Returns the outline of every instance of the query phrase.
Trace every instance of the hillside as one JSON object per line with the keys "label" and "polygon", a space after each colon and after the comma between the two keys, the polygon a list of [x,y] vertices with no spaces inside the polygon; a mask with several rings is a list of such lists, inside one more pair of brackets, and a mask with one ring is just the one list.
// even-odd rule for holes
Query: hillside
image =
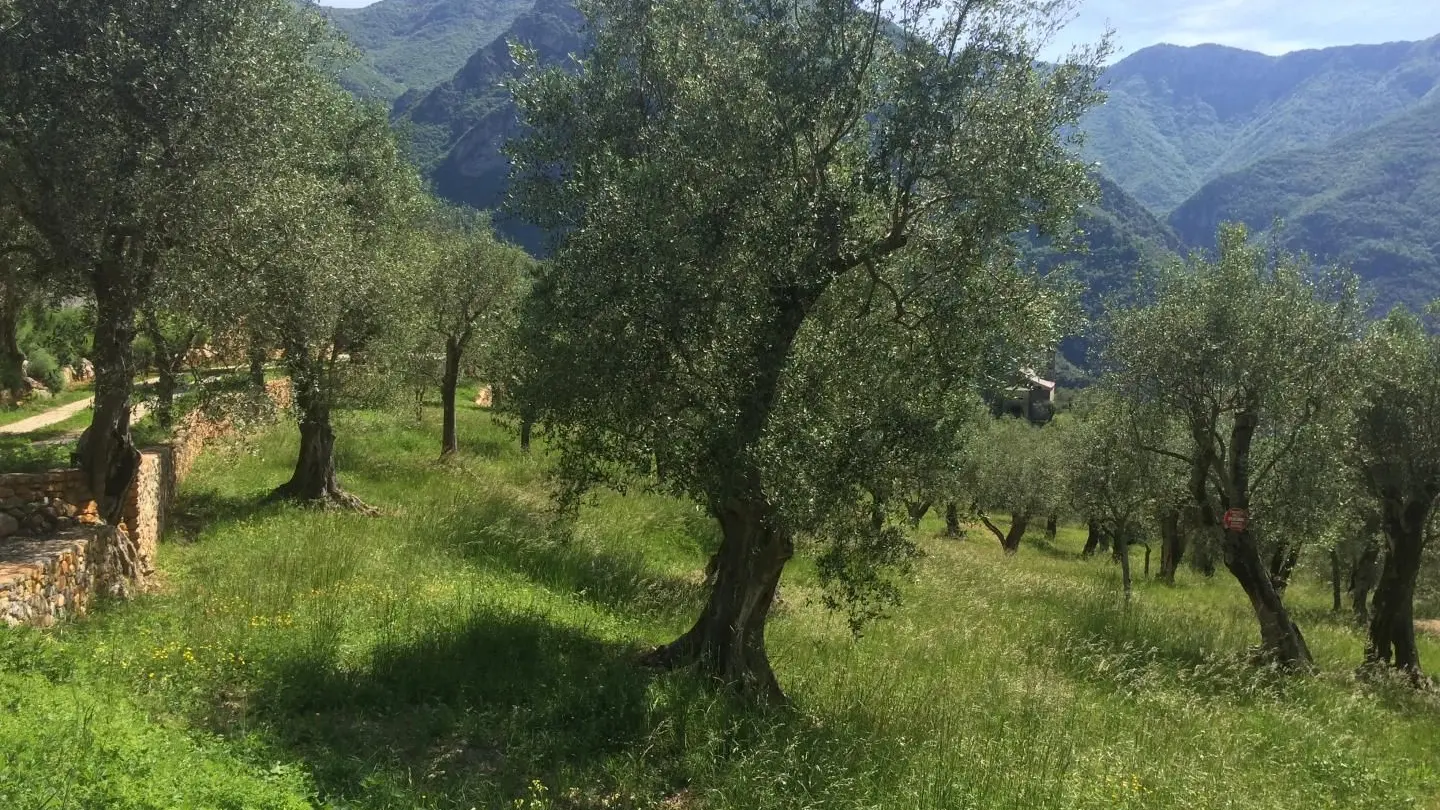
{"label": "hillside", "polygon": [[488,45],[533,4],[533,0],[383,0],[358,9],[328,8],[321,9],[364,55],[362,61],[343,77],[349,89],[359,95],[392,100],[409,90],[430,88],[451,77],[479,49]]}
{"label": "hillside", "polygon": [[1296,52],[1276,57],[1215,45],[1188,47],[1160,45],[1142,49],[1115,64],[1103,78],[1110,99],[1083,121],[1088,134],[1085,156],[1100,163],[1105,173],[1154,212],[1167,215],[1210,180],[1287,149],[1318,145],[1370,126],[1436,95],[1435,86],[1440,80],[1440,36],[1421,42],[1350,46]]}
{"label": "hillside", "polygon": [[[541,0],[520,16],[503,33],[473,55],[453,77],[424,94],[398,102],[395,123],[410,137],[414,160],[428,172],[439,194],[449,199],[484,209],[497,208],[504,198],[509,165],[501,150],[506,140],[519,132],[516,111],[505,83],[517,77],[517,69],[508,51],[510,43],[518,42],[534,48],[544,64],[559,64],[584,46],[584,18],[569,0]],[[534,250],[541,240],[535,232],[501,221],[510,235]]]}
{"label": "hillside", "polygon": [[[1321,583],[1299,582],[1290,589],[1323,676],[1287,682],[1245,664],[1255,631],[1239,588],[1183,568],[1174,586],[1138,577],[1136,602],[1124,608],[1117,565],[1079,555],[1084,532],[1068,525],[1049,543],[1037,527],[1012,557],[979,530],[950,541],[933,515],[915,534],[927,556],[904,584],[904,604],[857,641],[841,616],[827,610],[812,566],[792,565],[768,635],[793,711],[749,710],[686,673],[655,673],[638,665],[638,653],[686,629],[704,598],[702,570],[716,530],[689,504],[650,494],[600,494],[562,535],[549,521],[545,453],[529,456],[478,408],[461,409],[461,463],[436,465],[437,409],[422,414],[366,412],[347,415],[340,433],[342,474],[379,517],[262,503],[259,495],[285,476],[297,445],[294,426],[279,426],[234,449],[208,452],[187,481],[162,559],[164,590],[48,632],[16,629],[0,631],[0,806],[112,808],[211,807],[465,810],[471,808],[762,810],[809,807],[891,810],[1127,810],[1431,807],[1440,785],[1435,769],[1440,733],[1433,699],[1357,684],[1351,673],[1364,641],[1345,616],[1331,615]],[[1427,661],[1440,656],[1440,644],[1421,638]]]}
{"label": "hillside", "polygon": [[[1170,260],[1185,250],[1180,238],[1164,223],[1110,179],[1096,174],[1100,194],[1098,200],[1087,208],[1076,223],[1081,235],[1073,249],[1061,250],[1048,242],[1036,242],[1028,253],[1028,258],[1047,274],[1062,271],[1081,286],[1081,304],[1087,318],[1094,318],[1100,314],[1104,300],[1131,288],[1142,268]],[[1084,367],[1088,365],[1089,339],[1077,337],[1066,340],[1061,351],[1071,363]]]}
{"label": "hillside", "polygon": [[[1095,313],[1101,298],[1127,285],[1142,262],[1210,243],[1217,222],[1236,218],[1262,230],[1278,215],[1290,221],[1289,245],[1323,258],[1353,262],[1385,302],[1428,299],[1440,285],[1431,235],[1434,209],[1422,178],[1440,156],[1440,144],[1424,133],[1440,91],[1440,36],[1423,42],[1357,46],[1298,52],[1276,57],[1213,45],[1184,48],[1164,44],[1138,51],[1106,72],[1110,101],[1087,116],[1086,156],[1100,163],[1103,197],[1081,223],[1086,250],[1062,255],[1043,247],[1032,257],[1046,270],[1065,265],[1085,288],[1085,309]],[[517,74],[508,50],[511,41],[534,46],[544,63],[558,64],[584,47],[583,19],[570,0],[543,0],[509,18],[515,6],[491,0],[468,6],[472,15],[493,14],[487,25],[509,21],[450,76],[424,91],[412,89],[396,102],[395,121],[412,145],[412,155],[442,196],[480,208],[497,208],[504,199],[508,163],[500,149],[519,130],[506,85]],[[367,19],[368,31],[410,29],[421,39],[442,39],[457,0],[382,0]],[[375,64],[404,51],[394,35],[365,34],[356,43],[380,42],[371,56]],[[501,219],[507,235],[536,251],[541,235],[521,224]],[[1177,208],[1172,231],[1160,218]],[[1394,174],[1410,174],[1403,184],[1389,181]],[[339,19],[360,20],[354,11]]]}
{"label": "hillside", "polygon": [[1440,98],[1374,127],[1320,147],[1287,151],[1211,181],[1170,216],[1170,223],[1189,244],[1210,245],[1219,220],[1240,220],[1256,231],[1269,228],[1277,218],[1283,221],[1283,242],[1323,260],[1349,264],[1374,288],[1382,308],[1398,301],[1421,303],[1440,294],[1440,117]]}

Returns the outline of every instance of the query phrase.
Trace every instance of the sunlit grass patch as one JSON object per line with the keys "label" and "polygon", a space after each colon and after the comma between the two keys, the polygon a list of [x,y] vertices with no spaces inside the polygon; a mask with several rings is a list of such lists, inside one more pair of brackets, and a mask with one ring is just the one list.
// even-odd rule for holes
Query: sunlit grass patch
{"label": "sunlit grass patch", "polygon": [[[787,573],[768,640],[793,708],[753,711],[685,673],[658,675],[638,666],[639,652],[685,630],[703,600],[703,563],[717,541],[711,521],[693,506],[654,496],[601,494],[571,523],[555,521],[544,487],[544,455],[522,455],[511,436],[474,408],[462,407],[461,457],[440,463],[437,415],[358,414],[339,422],[341,481],[381,511],[378,518],[263,503],[263,495],[288,476],[296,442],[292,425],[208,454],[187,484],[161,555],[166,589],[53,632],[6,635],[0,646],[0,694],[23,697],[20,709],[0,717],[7,733],[82,752],[92,764],[65,779],[77,796],[138,797],[127,806],[402,808],[966,808],[1425,807],[1440,794],[1440,709],[1433,698],[1352,679],[1363,640],[1342,616],[1330,620],[1325,590],[1299,582],[1290,593],[1323,672],[1302,679],[1256,669],[1247,660],[1257,635],[1243,595],[1222,571],[1212,581],[1184,569],[1173,588],[1140,576],[1131,606],[1121,599],[1118,569],[1107,557],[1082,559],[1083,531],[1068,526],[1047,546],[1036,530],[1013,558],[981,529],[961,541],[944,539],[934,518],[921,529],[925,558],[904,585],[905,603],[855,640],[843,617],[824,610],[812,565],[798,560]],[[22,808],[58,784],[47,760],[10,745],[0,782]],[[1426,640],[1422,658],[1440,663],[1440,648]],[[180,799],[155,800],[152,780]]]}

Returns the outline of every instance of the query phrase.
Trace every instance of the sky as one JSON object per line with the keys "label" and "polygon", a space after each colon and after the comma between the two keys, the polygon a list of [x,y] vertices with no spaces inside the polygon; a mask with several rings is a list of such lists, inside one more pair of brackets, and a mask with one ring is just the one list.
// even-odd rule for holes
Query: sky
{"label": "sky", "polygon": [[[1074,43],[1094,42],[1108,27],[1115,29],[1116,59],[1150,45],[1164,42],[1179,45],[1214,43],[1276,55],[1296,50],[1342,45],[1424,39],[1440,34],[1440,0],[1082,0],[1076,20],[1063,32],[1047,56],[1056,56]],[[376,0],[319,0],[323,6],[358,7],[369,5]]]}
{"label": "sky", "polygon": [[1076,21],[1060,35],[1075,42],[1095,41],[1108,26],[1114,29],[1119,57],[1161,42],[1179,45],[1214,43],[1275,55],[1305,49],[1355,44],[1427,39],[1440,33],[1440,0],[1083,0]]}

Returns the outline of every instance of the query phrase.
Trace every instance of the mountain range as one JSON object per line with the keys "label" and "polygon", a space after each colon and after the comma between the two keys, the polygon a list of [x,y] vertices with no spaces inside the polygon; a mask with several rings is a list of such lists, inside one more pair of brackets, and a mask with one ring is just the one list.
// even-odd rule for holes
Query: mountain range
{"label": "mountain range", "polygon": [[[1440,80],[1440,36],[1422,41],[1306,50],[1275,57],[1217,45],[1157,45],[1137,51],[1111,66],[1101,79],[1108,100],[1081,121],[1087,138],[1081,155],[1094,163],[1102,194],[1081,220],[1088,252],[1061,254],[1042,247],[1035,257],[1044,266],[1072,265],[1091,302],[1128,282],[1142,262],[1211,245],[1219,221],[1242,220],[1259,234],[1275,228],[1282,243],[1322,261],[1347,263],[1362,275],[1382,308],[1398,301],[1420,303],[1440,294]],[[585,47],[584,21],[571,0],[381,0],[363,9],[326,11],[364,55],[344,80],[355,92],[393,102],[393,122],[411,141],[413,154],[443,196],[479,207],[494,208],[503,200],[507,165],[499,147],[519,130],[505,83],[516,75],[508,43],[528,44],[548,63],[562,62]],[[502,223],[514,238],[535,249],[540,236],[517,223]]]}

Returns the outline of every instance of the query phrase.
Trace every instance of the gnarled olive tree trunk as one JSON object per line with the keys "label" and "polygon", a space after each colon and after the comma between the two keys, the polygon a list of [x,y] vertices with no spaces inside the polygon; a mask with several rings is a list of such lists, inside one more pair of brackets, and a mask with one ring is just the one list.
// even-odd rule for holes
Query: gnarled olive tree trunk
{"label": "gnarled olive tree trunk", "polygon": [[146,311],[145,316],[146,332],[153,344],[157,376],[156,392],[157,398],[155,414],[157,423],[163,428],[170,429],[174,420],[174,399],[179,386],[179,377],[184,368],[186,357],[198,338],[198,330],[187,330],[181,339],[173,342],[168,340],[160,326],[159,320],[155,313]]}
{"label": "gnarled olive tree trunk", "polygon": [[284,499],[365,510],[363,503],[342,489],[337,479],[335,463],[335,436],[331,420],[331,403],[320,381],[322,373],[312,366],[317,363],[304,349],[293,349],[286,352],[290,368],[294,399],[299,421],[300,445],[292,477],[271,494],[273,499]]}
{"label": "gnarled olive tree trunk", "polygon": [[[1219,527],[1206,487],[1205,469],[1192,476],[1191,486],[1204,522],[1222,530],[1221,549],[1225,565],[1239,583],[1249,599],[1260,626],[1262,656],[1285,667],[1309,667],[1313,659],[1299,628],[1290,617],[1261,557],[1256,539],[1248,526],[1226,529]],[[1242,411],[1236,415],[1231,434],[1231,457],[1228,472],[1228,492],[1222,506],[1249,513],[1249,454],[1259,417],[1252,412]],[[1208,466],[1210,460],[1201,454],[1200,463]]]}
{"label": "gnarled olive tree trunk", "polygon": [[1361,627],[1368,627],[1370,622],[1369,603],[1370,596],[1379,578],[1381,547],[1373,536],[1367,539],[1351,571],[1349,589],[1352,601],[1352,609],[1356,624]]}
{"label": "gnarled olive tree trunk", "polygon": [[952,538],[958,538],[962,537],[963,533],[959,516],[958,505],[952,501],[946,504],[945,516],[946,532],[946,536]]}
{"label": "gnarled olive tree trunk", "polygon": [[[23,393],[24,387],[23,365],[25,357],[18,344],[18,332],[21,304],[14,283],[5,279],[0,279],[0,385],[16,399]],[[0,271],[8,273],[13,271],[0,264]]]}
{"label": "gnarled olive tree trunk", "polygon": [[1159,578],[1165,583],[1173,585],[1176,573],[1182,561],[1185,549],[1184,534],[1181,527],[1181,514],[1179,509],[1170,508],[1163,512],[1160,519],[1161,555]]}
{"label": "gnarled olive tree trunk", "polygon": [[1382,525],[1388,541],[1388,551],[1375,591],[1373,614],[1370,618],[1366,660],[1367,664],[1393,666],[1417,679],[1421,677],[1419,654],[1415,639],[1413,607],[1415,588],[1425,542],[1425,527],[1433,497],[1402,504],[1393,502],[1385,504]]}
{"label": "gnarled olive tree trunk", "polygon": [[125,287],[126,269],[120,266],[103,266],[95,269],[92,279],[96,303],[96,322],[92,353],[96,376],[92,421],[77,449],[78,461],[105,520],[113,525],[119,524],[125,495],[138,468],[139,456],[130,434],[130,402],[133,386],[134,367],[131,348],[135,335],[135,309],[133,297]]}
{"label": "gnarled olive tree trunk", "polygon": [[723,460],[723,493],[715,493],[709,506],[722,531],[722,544],[712,560],[713,584],[707,604],[693,627],[680,638],[651,652],[645,659],[650,665],[668,668],[691,666],[744,694],[766,701],[781,701],[785,699],[767,655],[764,632],[783,569],[794,553],[793,539],[764,493],[763,476],[750,455],[761,439],[779,394],[781,378],[808,308],[803,292],[793,287],[775,291],[775,309],[770,328],[755,336],[752,382],[739,398],[740,414],[733,437],[739,452],[715,453],[714,458]]}
{"label": "gnarled olive tree trunk", "polygon": [[784,566],[794,554],[793,540],[784,530],[775,526],[767,504],[752,500],[731,500],[712,509],[722,528],[722,545],[713,559],[713,585],[707,604],[693,627],[680,638],[652,652],[646,660],[654,666],[671,667],[697,664],[702,671],[726,684],[764,699],[783,699],[783,694],[769,661],[765,645],[765,627]]}
{"label": "gnarled olive tree trunk", "polygon": [[1342,595],[1342,564],[1338,549],[1332,546],[1329,552],[1331,571],[1332,601],[1332,613],[1338,614],[1343,610]]}
{"label": "gnarled olive tree trunk", "polygon": [[907,514],[910,520],[912,528],[918,528],[921,522],[932,506],[932,502],[928,500],[921,501],[906,501]]}
{"label": "gnarled olive tree trunk", "polygon": [[1272,552],[1269,567],[1269,574],[1272,584],[1279,593],[1283,594],[1288,587],[1290,577],[1295,567],[1298,563],[1301,547],[1299,543],[1291,543],[1279,542]]}
{"label": "gnarled olive tree trunk", "polygon": [[981,512],[980,517],[982,522],[998,539],[1004,552],[1008,555],[1014,554],[1018,552],[1021,542],[1028,528],[1030,517],[1029,513],[1012,512],[1010,526],[1008,531],[1003,532]]}
{"label": "gnarled olive tree trunk", "polygon": [[1087,520],[1087,539],[1082,551],[1083,556],[1092,556],[1099,551],[1104,537],[1104,533],[1103,529],[1098,521],[1092,518]]}
{"label": "gnarled olive tree trunk", "polygon": [[142,460],[130,434],[131,402],[134,369],[131,350],[135,325],[134,293],[128,286],[126,268],[117,261],[96,266],[91,275],[96,302],[96,322],[92,353],[96,374],[92,422],[79,439],[74,455],[104,521],[114,529],[98,532],[89,550],[99,590],[114,596],[125,596],[132,582],[142,584],[146,573],[137,542],[122,528],[125,500]]}
{"label": "gnarled olive tree trunk", "polygon": [[1127,605],[1131,602],[1133,590],[1133,582],[1129,548],[1131,544],[1129,533],[1122,530],[1117,530],[1112,535],[1113,546],[1112,551],[1115,560],[1119,563],[1122,574],[1122,586],[1124,598]]}

